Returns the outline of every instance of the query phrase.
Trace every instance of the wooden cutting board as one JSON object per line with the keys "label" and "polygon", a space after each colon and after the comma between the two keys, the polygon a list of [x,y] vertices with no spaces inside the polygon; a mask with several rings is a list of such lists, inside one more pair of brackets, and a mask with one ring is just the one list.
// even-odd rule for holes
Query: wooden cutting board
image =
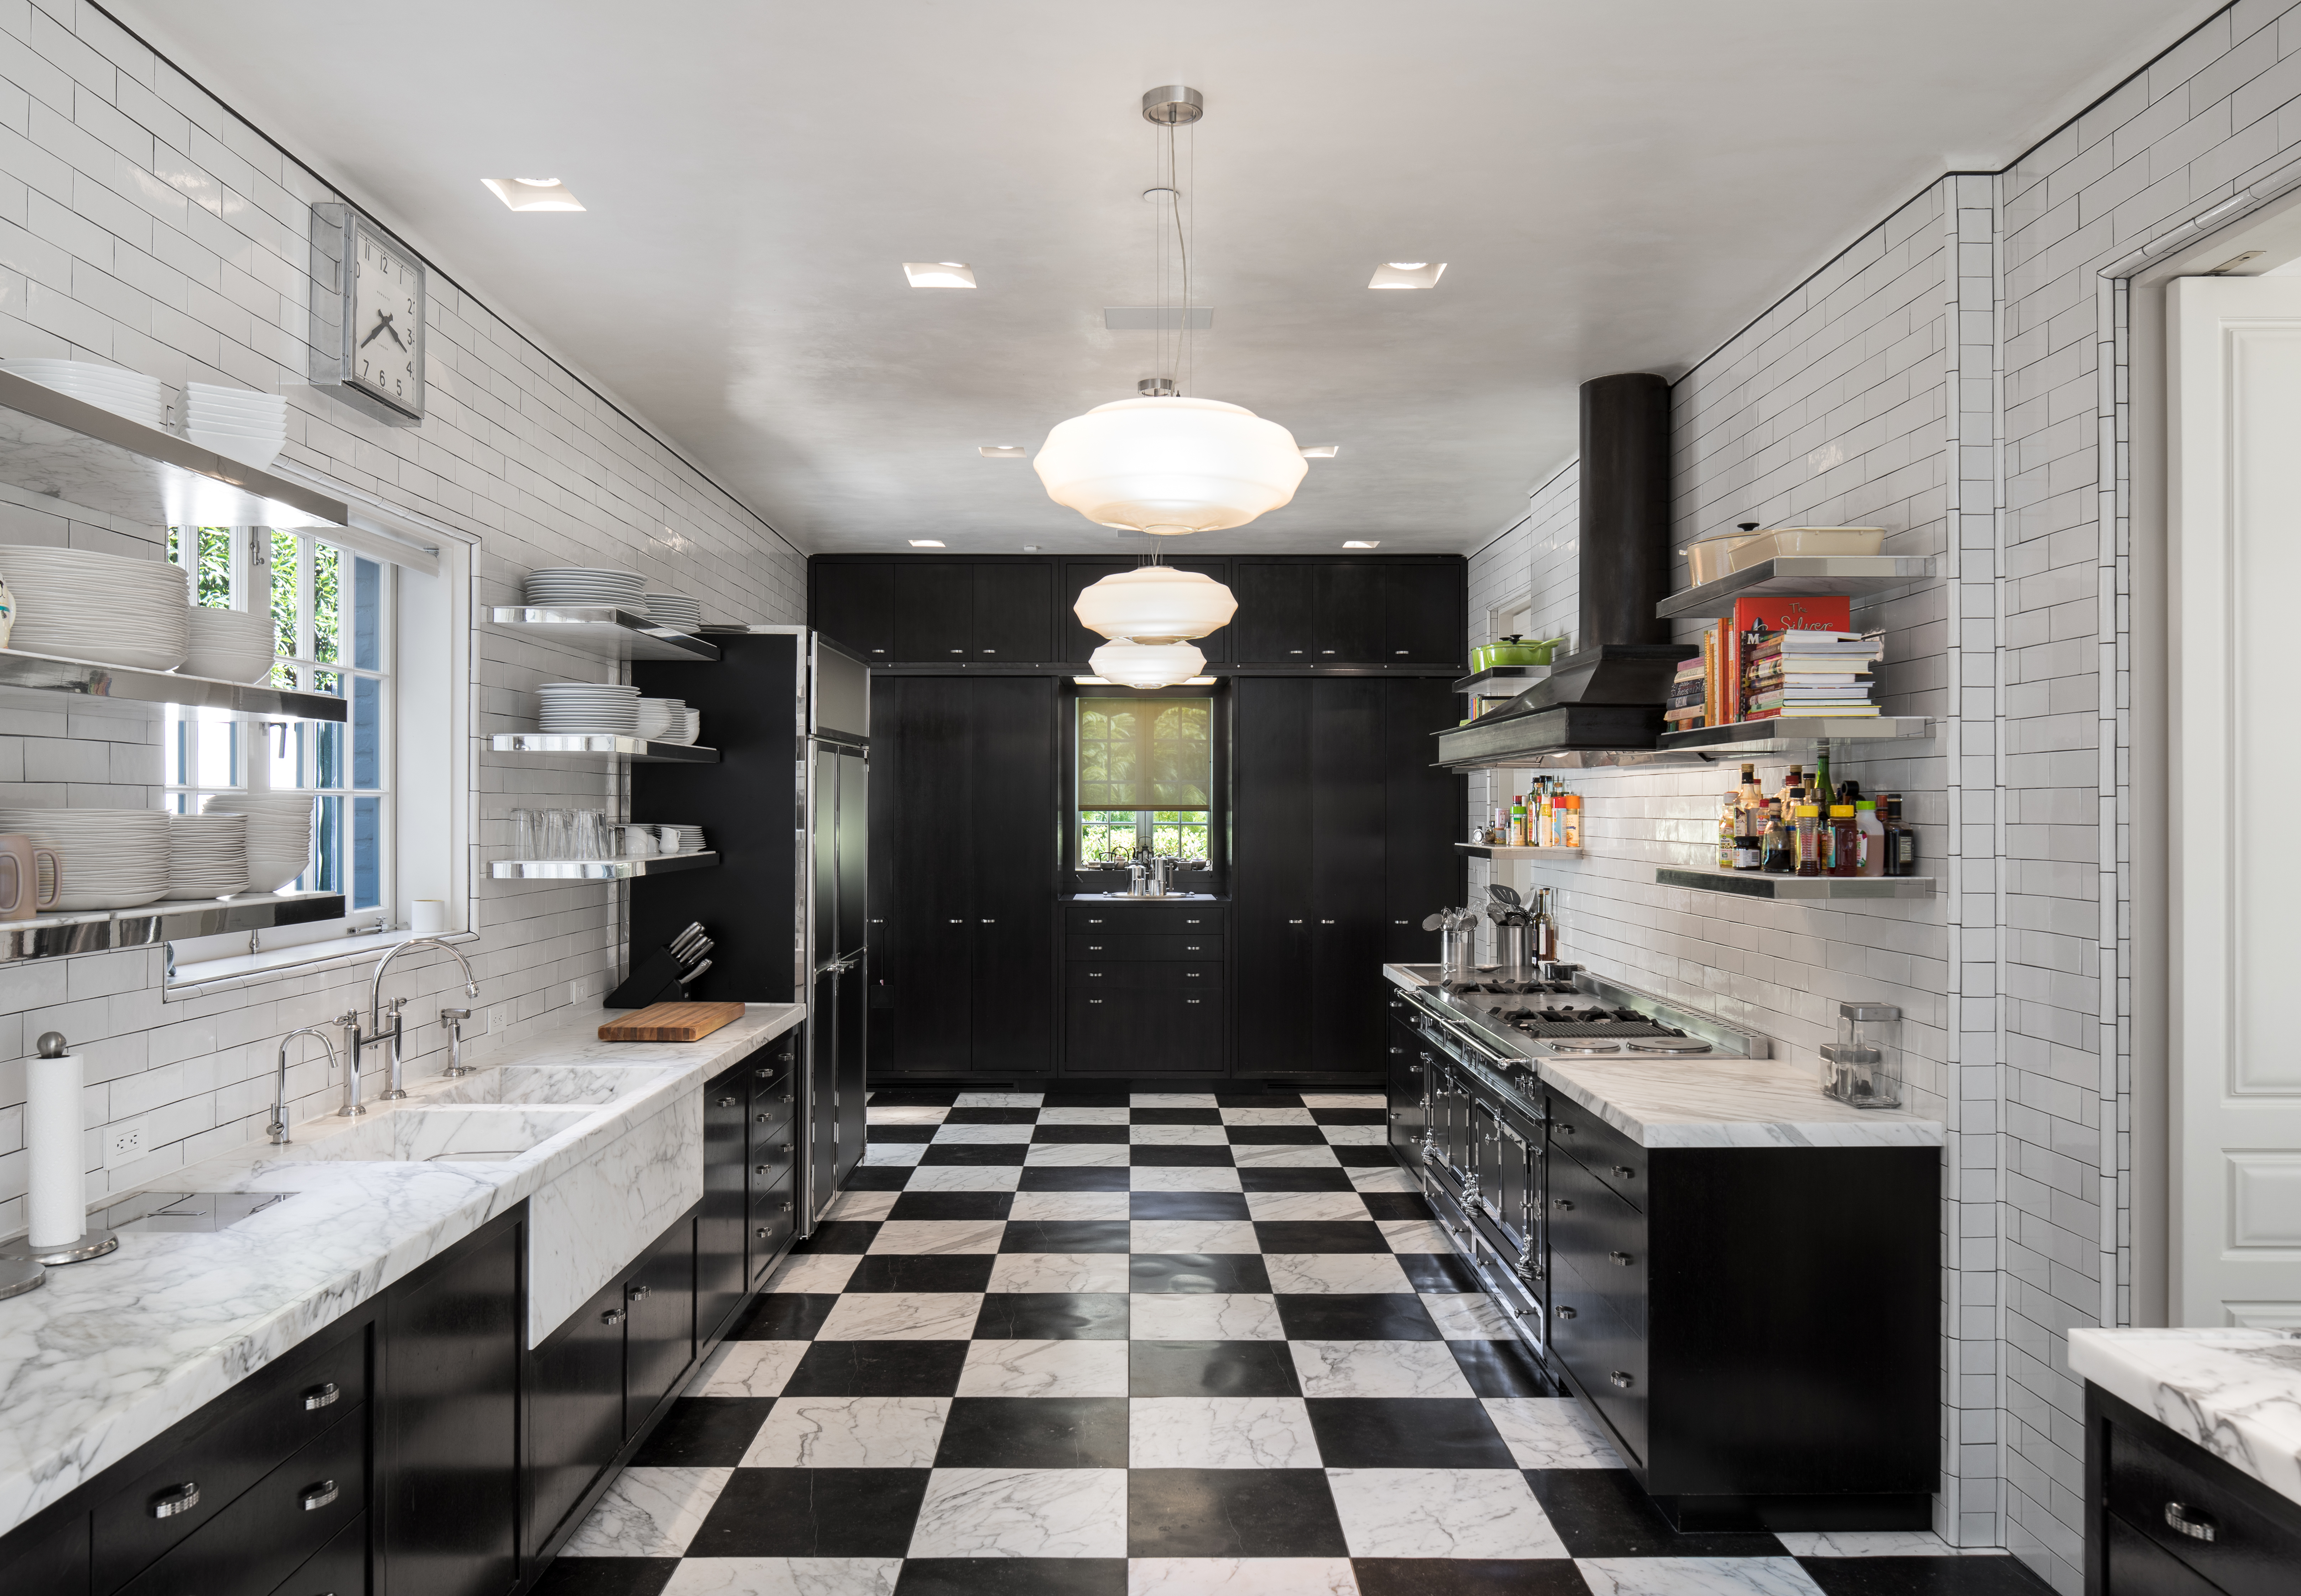
{"label": "wooden cutting board", "polygon": [[615,1041],[693,1042],[743,1016],[745,1005],[736,1002],[676,1001],[656,1004],[598,1026],[598,1040]]}

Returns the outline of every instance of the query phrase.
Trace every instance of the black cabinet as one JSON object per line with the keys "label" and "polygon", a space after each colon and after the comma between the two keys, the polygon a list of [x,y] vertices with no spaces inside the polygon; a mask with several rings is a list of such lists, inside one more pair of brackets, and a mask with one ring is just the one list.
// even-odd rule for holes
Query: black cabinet
{"label": "black cabinet", "polygon": [[1071,903],[1066,909],[1064,1069],[1067,1074],[1154,1076],[1222,1074],[1229,1073],[1229,1031],[1225,960],[1228,906],[1221,903],[1166,904],[1113,900]]}
{"label": "black cabinet", "polygon": [[[1427,1074],[1420,1035],[1400,1015],[1393,1013],[1387,1029],[1385,1047],[1385,1089],[1388,1144],[1399,1160],[1411,1169],[1421,1163],[1421,1141],[1427,1124],[1425,1100]],[[1389,999],[1392,1010],[1402,1008],[1402,999]]]}
{"label": "black cabinet", "polygon": [[2163,1422],[2088,1382],[2086,1390],[2086,1526],[2085,1586],[2088,1596],[2278,1596],[2292,1591],[2296,1567],[2301,1567],[2301,1506],[2167,1427]]}
{"label": "black cabinet", "polygon": [[791,1245],[798,1223],[797,1174],[791,1158],[796,1138],[796,1045],[786,1041],[780,1050],[750,1065],[746,1144],[748,1278],[755,1289]]}
{"label": "black cabinet", "polygon": [[816,560],[809,563],[812,626],[871,663],[885,663],[892,660],[894,581],[896,567],[894,562],[837,562]]}
{"label": "black cabinet", "polygon": [[[1073,606],[1083,589],[1106,576],[1137,568],[1142,563],[1135,559],[1073,560],[1063,563],[1056,626],[1062,643],[1059,657],[1066,663],[1086,665],[1093,651],[1109,640],[1080,624]],[[1228,587],[1231,583],[1231,562],[1226,558],[1176,558],[1161,560],[1175,568],[1204,575]],[[1230,663],[1234,625],[1226,625],[1194,641],[1209,665]]]}
{"label": "black cabinet", "polygon": [[[333,1425],[280,1463],[137,1577],[119,1588],[119,1596],[176,1596],[190,1592],[271,1592],[362,1515],[368,1498],[366,1410],[359,1408],[339,1416]],[[414,1586],[445,1591],[480,1588],[467,1583]],[[403,1555],[394,1572],[414,1572],[418,1565]],[[506,1561],[498,1570],[505,1583],[499,1588],[508,1591],[513,1566]],[[506,1466],[501,1483],[510,1488],[515,1483]]]}
{"label": "black cabinet", "polygon": [[1051,560],[996,556],[982,558],[817,559],[810,563],[814,627],[873,664],[1039,664],[1055,658],[1055,564]]}
{"label": "black cabinet", "polygon": [[1233,587],[1241,608],[1234,625],[1235,662],[1244,665],[1418,664],[1453,665],[1465,653],[1464,565],[1454,560],[1416,562],[1379,559],[1330,561],[1239,558],[1233,561]]}
{"label": "black cabinet", "polygon": [[599,1474],[610,1465],[623,1442],[623,1283],[620,1278],[606,1287],[531,1353],[527,1478],[529,1547],[539,1548],[573,1526],[566,1522]]}
{"label": "black cabinet", "polygon": [[695,1351],[694,1228],[691,1224],[676,1224],[643,1255],[624,1289],[629,1311],[625,1329],[625,1431],[632,1434],[677,1386],[692,1364]]}
{"label": "black cabinet", "polygon": [[695,1315],[698,1336],[707,1340],[722,1332],[747,1293],[746,1259],[748,1116],[753,1064],[747,1061],[720,1074],[704,1088],[704,1191],[695,1229]]}

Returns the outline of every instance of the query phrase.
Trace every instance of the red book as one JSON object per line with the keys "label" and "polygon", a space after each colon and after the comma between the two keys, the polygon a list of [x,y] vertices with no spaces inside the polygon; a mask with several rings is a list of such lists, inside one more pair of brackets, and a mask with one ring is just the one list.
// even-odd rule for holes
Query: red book
{"label": "red book", "polygon": [[1769,633],[1788,631],[1850,631],[1850,597],[1840,595],[1807,597],[1789,596],[1742,597],[1736,599],[1732,625],[1736,634],[1746,633],[1761,621]]}

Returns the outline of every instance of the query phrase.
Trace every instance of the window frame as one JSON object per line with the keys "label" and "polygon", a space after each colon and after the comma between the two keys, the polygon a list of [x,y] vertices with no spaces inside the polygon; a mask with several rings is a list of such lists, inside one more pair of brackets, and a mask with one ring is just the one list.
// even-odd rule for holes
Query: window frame
{"label": "window frame", "polygon": [[1125,867],[1083,864],[1080,858],[1078,700],[1084,698],[1128,697],[1150,700],[1211,700],[1210,748],[1211,772],[1208,821],[1209,860],[1206,867],[1177,870],[1176,889],[1220,894],[1229,878],[1231,698],[1226,683],[1138,690],[1109,685],[1084,686],[1075,681],[1065,683],[1059,738],[1064,797],[1060,866],[1075,891],[1104,891],[1124,888],[1128,878]]}

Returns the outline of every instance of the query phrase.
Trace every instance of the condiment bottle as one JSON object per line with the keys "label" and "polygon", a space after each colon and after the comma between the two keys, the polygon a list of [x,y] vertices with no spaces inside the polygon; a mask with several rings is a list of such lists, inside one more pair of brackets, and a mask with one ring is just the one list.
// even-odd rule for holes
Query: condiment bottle
{"label": "condiment bottle", "polygon": [[1582,798],[1579,794],[1565,794],[1564,833],[1560,840],[1560,846],[1576,848],[1582,847]]}
{"label": "condiment bottle", "polygon": [[1818,876],[1823,873],[1822,850],[1825,841],[1819,805],[1802,802],[1795,806],[1795,839],[1796,874],[1802,877]]}
{"label": "condiment bottle", "polygon": [[1736,871],[1754,872],[1759,870],[1762,862],[1762,837],[1764,826],[1764,810],[1762,805],[1754,808],[1745,802],[1739,802],[1736,811],[1736,834],[1733,867]]}
{"label": "condiment bottle", "polygon": [[1853,805],[1838,804],[1830,807],[1829,839],[1826,852],[1827,872],[1830,876],[1849,877],[1860,874],[1861,836],[1856,824],[1856,810]]}
{"label": "condiment bottle", "polygon": [[1858,833],[1858,874],[1867,877],[1881,876],[1886,871],[1886,833],[1877,816],[1874,800],[1862,799],[1854,804],[1856,826]]}
{"label": "condiment bottle", "polygon": [[1514,795],[1510,817],[1509,846],[1526,846],[1527,842],[1527,815],[1523,795]]}
{"label": "condiment bottle", "polygon": [[1884,873],[1889,876],[1915,876],[1918,873],[1918,842],[1915,830],[1903,819],[1901,795],[1889,792],[1883,797],[1887,806],[1883,823],[1887,836],[1887,856]]}
{"label": "condiment bottle", "polygon": [[1794,836],[1790,827],[1784,821],[1779,802],[1770,798],[1766,804],[1766,822],[1761,847],[1761,869],[1763,873],[1780,874],[1794,873],[1795,865]]}
{"label": "condiment bottle", "polygon": [[1725,795],[1718,825],[1717,868],[1729,872],[1736,868],[1739,846],[1740,823],[1739,792],[1730,792]]}

